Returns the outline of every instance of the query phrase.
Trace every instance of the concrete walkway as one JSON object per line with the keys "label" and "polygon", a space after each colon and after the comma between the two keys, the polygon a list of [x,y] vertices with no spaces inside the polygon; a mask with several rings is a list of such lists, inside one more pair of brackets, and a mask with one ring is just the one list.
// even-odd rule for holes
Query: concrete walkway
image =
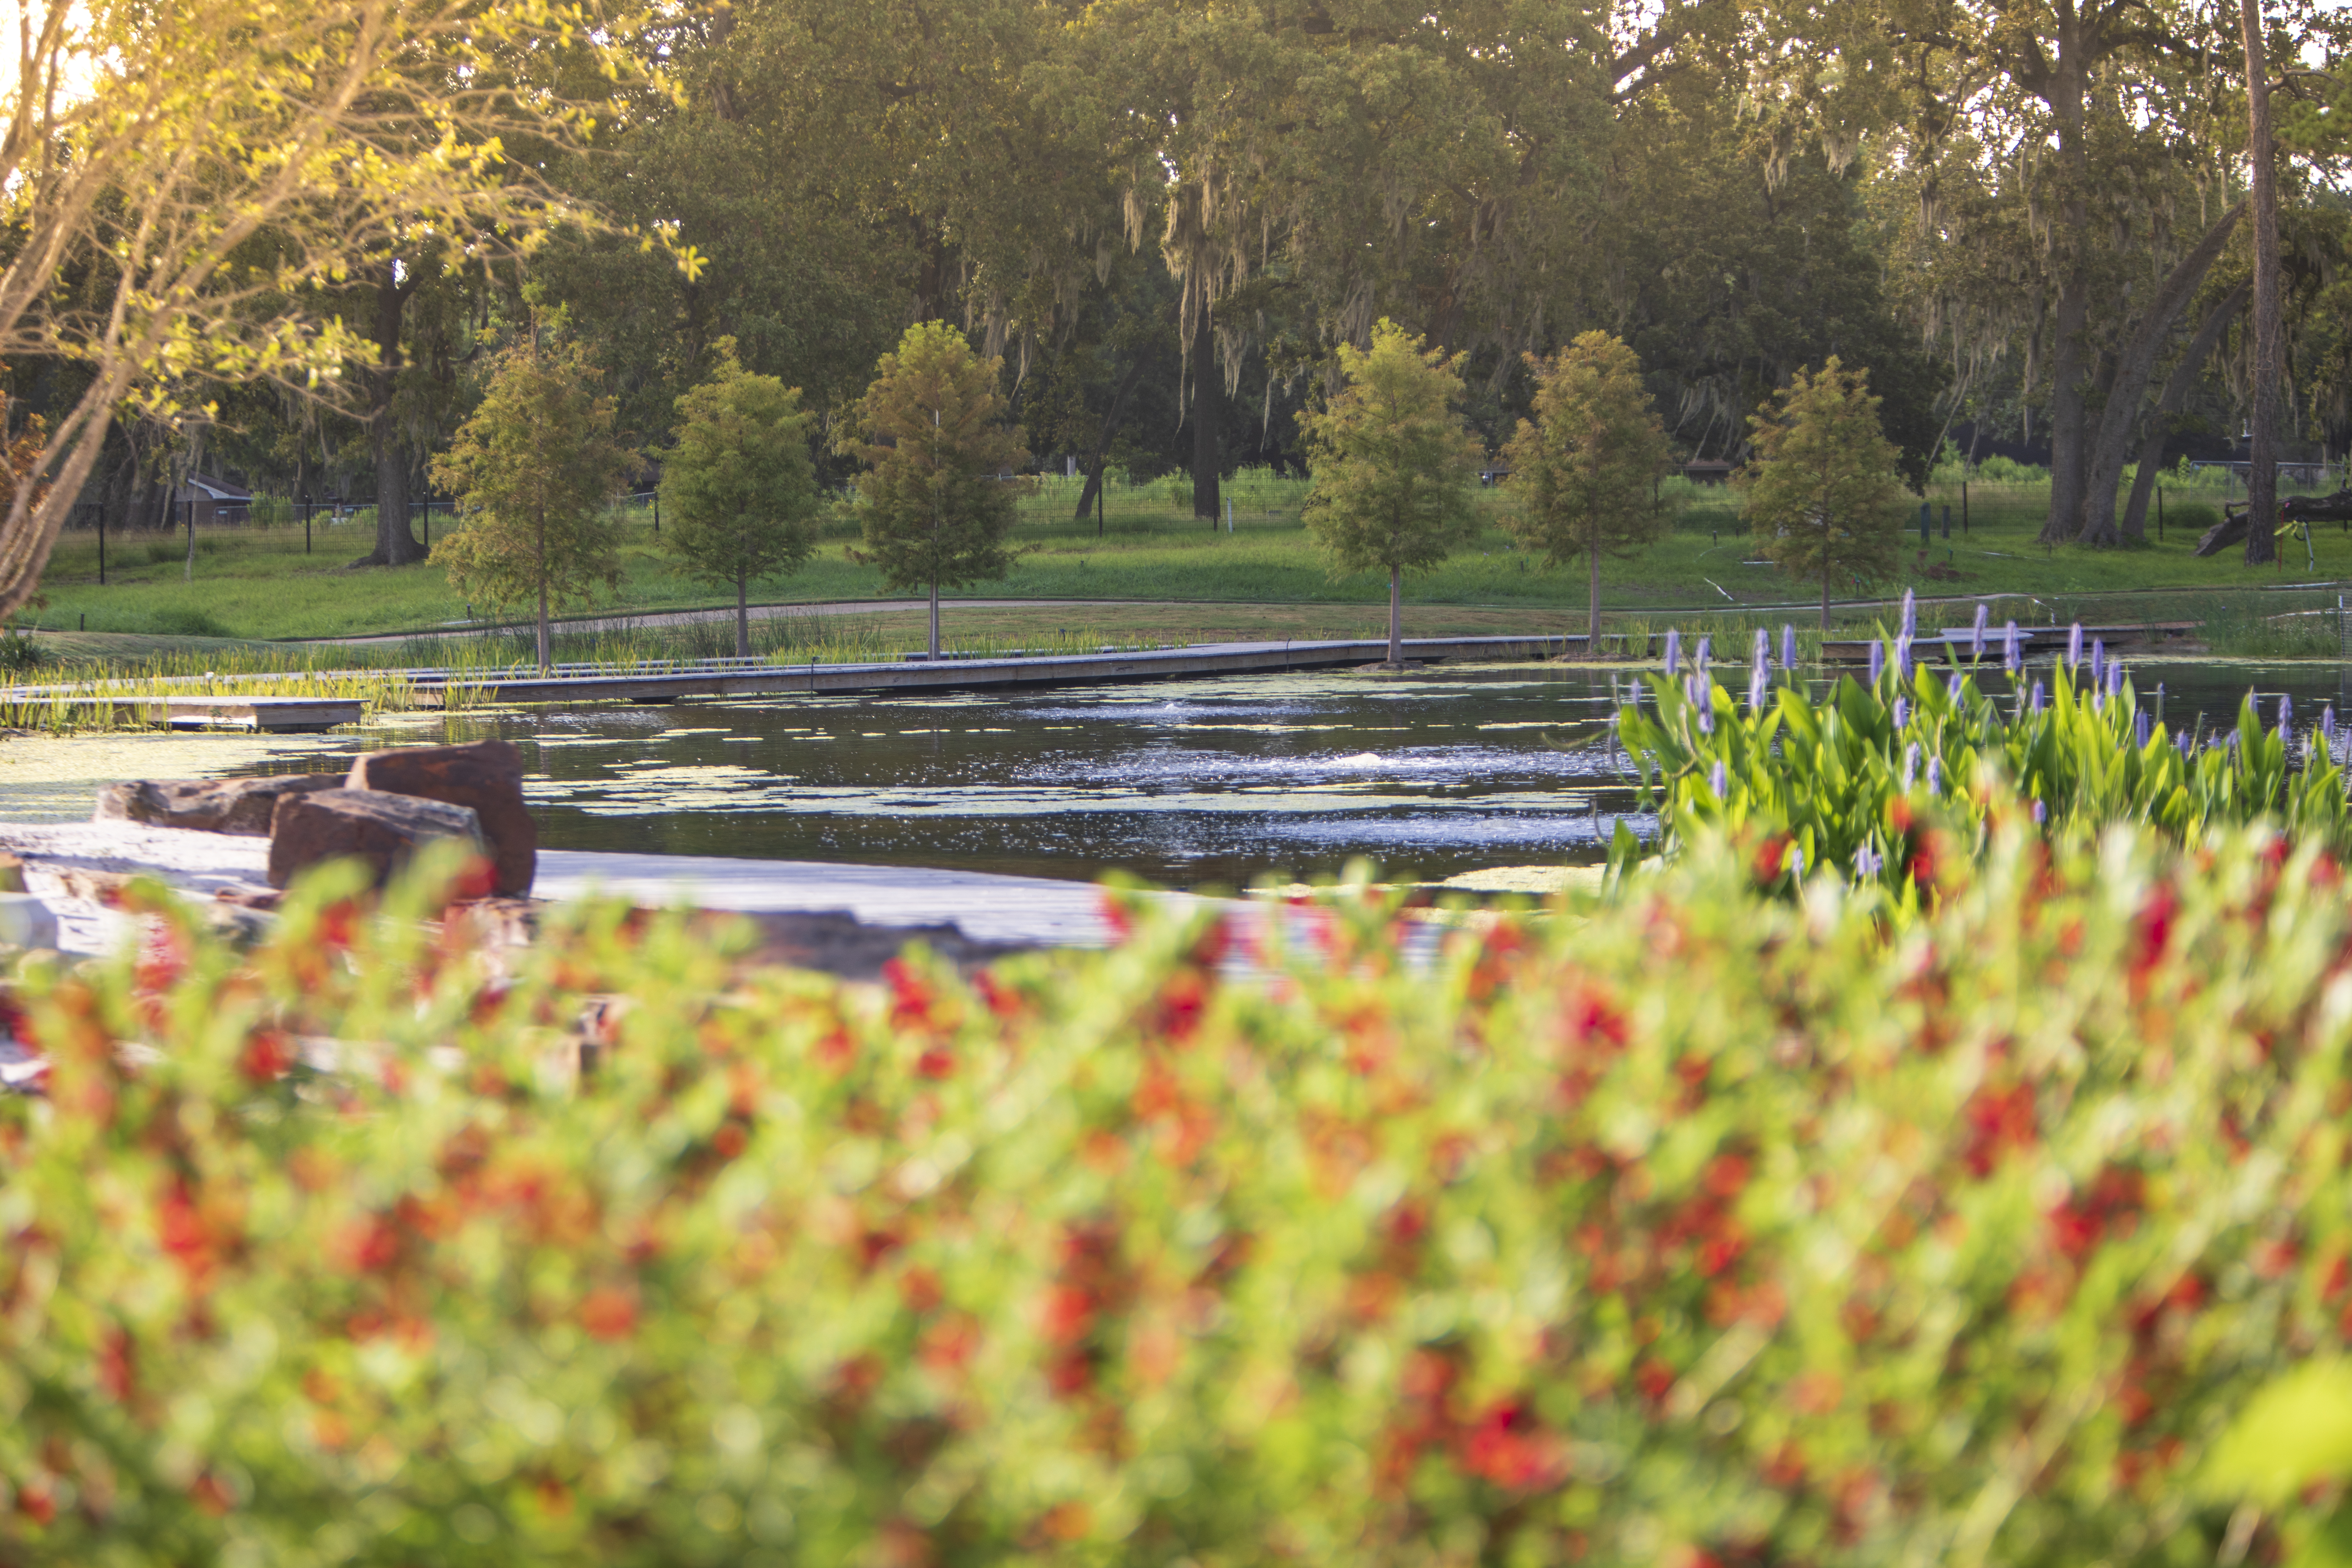
{"label": "concrete walkway", "polygon": [[[1024,945],[1100,947],[1112,934],[1101,912],[1100,891],[1089,883],[915,868],[542,849],[532,897],[553,902],[601,895],[622,897],[641,907],[704,909],[751,913],[849,913],[868,926],[953,925],[976,942]],[[110,952],[130,934],[131,923],[92,899],[90,876],[149,875],[204,898],[226,887],[266,885],[268,839],[110,822],[0,826],[0,848],[25,858],[28,889],[59,918],[61,950],[80,955]]]}

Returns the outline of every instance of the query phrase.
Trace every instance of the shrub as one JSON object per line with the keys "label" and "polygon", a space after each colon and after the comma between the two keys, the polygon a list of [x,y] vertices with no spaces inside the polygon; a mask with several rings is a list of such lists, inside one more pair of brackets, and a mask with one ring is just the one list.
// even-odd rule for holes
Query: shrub
{"label": "shrub", "polygon": [[46,667],[55,661],[51,650],[36,638],[12,629],[0,629],[0,673],[19,674]]}
{"label": "shrub", "polygon": [[263,494],[254,496],[247,511],[247,521],[256,528],[271,529],[299,521],[299,511],[293,500],[282,496]]}
{"label": "shrub", "polygon": [[154,634],[168,636],[214,637],[232,637],[236,634],[209,611],[194,605],[172,605],[152,609],[147,615],[149,628]]}
{"label": "shrub", "polygon": [[47,1101],[0,1108],[0,1559],[39,1563],[505,1563],[1490,1562],[2134,1564],[2215,1560],[2230,1516],[2182,1483],[2207,1440],[2254,1386],[2343,1334],[2351,1226],[2342,1127],[2352,933],[2336,863],[2259,828],[2214,834],[2186,856],[2148,827],[2044,839],[2007,816],[1977,863],[1940,862],[1931,908],[1890,942],[1885,893],[1821,879],[1800,904],[1759,892],[1760,835],[1706,836],[1602,919],[1452,931],[1424,972],[1401,961],[1392,905],[1362,895],[1271,916],[1255,981],[1225,978],[1219,925],[1147,910],[1116,952],[1016,959],[969,985],[918,957],[875,988],[734,963],[741,937],[613,910],[560,914],[535,947],[500,958],[417,922],[437,901],[412,880],[373,919],[334,873],[297,889],[272,939],[239,956],[158,895],[141,946],[87,970],[26,969],[16,1026],[52,1062]]}
{"label": "shrub", "polygon": [[2194,541],[2219,524],[2223,520],[2216,508],[2202,503],[2171,501],[2167,504],[2164,524],[2167,537],[2177,534],[2185,541]]}

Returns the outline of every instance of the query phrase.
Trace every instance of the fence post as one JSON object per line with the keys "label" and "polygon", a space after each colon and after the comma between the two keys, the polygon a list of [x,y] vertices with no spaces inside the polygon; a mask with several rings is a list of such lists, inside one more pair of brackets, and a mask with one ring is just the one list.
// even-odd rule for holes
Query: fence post
{"label": "fence post", "polygon": [[184,576],[186,581],[193,582],[193,569],[195,554],[194,523],[195,520],[195,502],[193,497],[187,501],[186,522],[188,548]]}
{"label": "fence post", "polygon": [[303,501],[303,519],[305,533],[305,555],[311,553],[311,534],[313,501],[306,496]]}
{"label": "fence post", "polygon": [[653,531],[657,536],[660,530],[659,496],[657,489],[654,493],[653,500]]}
{"label": "fence post", "polygon": [[1964,479],[1960,485],[1961,501],[1962,530],[1964,537],[1969,531],[1969,523],[1968,481]]}
{"label": "fence post", "polygon": [[2165,536],[2165,530],[2163,499],[2163,487],[2159,484],[2156,489],[2157,509],[2159,540],[2160,543]]}

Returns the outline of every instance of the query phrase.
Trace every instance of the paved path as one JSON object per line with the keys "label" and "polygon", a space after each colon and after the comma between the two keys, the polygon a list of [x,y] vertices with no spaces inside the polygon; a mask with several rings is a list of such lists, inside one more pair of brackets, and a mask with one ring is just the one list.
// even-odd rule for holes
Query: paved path
{"label": "paved path", "polygon": [[[736,613],[732,608],[656,610],[594,617],[558,619],[553,629],[565,633],[628,631],[698,624],[732,623]],[[761,621],[794,616],[851,616],[928,610],[928,599],[884,599],[755,605],[749,606],[749,619]],[[461,623],[423,631],[306,640],[323,646],[362,646],[401,643],[415,637],[473,637],[531,630],[534,622]],[[1108,600],[966,599],[942,599],[942,612],[976,608],[1009,608],[1130,606],[1138,604],[1166,605],[1163,601]],[[1218,604],[1202,608],[1267,607],[1292,608],[1292,605],[1243,605]]]}
{"label": "paved path", "polygon": [[[685,907],[755,913],[843,911],[869,925],[918,926],[947,922],[979,942],[1096,948],[1110,940],[1098,889],[1089,883],[921,868],[541,849],[532,897],[563,902],[604,892],[651,908]],[[131,931],[131,922],[71,887],[71,873],[149,874],[203,897],[226,887],[266,884],[268,839],[112,822],[38,825],[0,824],[0,847],[26,859],[30,889],[59,917],[63,950],[84,954],[108,952]]]}

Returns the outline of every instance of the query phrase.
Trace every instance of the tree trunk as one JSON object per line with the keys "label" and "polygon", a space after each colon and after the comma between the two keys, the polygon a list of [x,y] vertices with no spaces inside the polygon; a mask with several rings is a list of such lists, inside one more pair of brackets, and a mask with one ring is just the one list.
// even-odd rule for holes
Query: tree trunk
{"label": "tree trunk", "polygon": [[1105,481],[1108,447],[1119,426],[1124,408],[1146,367],[1145,356],[1137,354],[1115,392],[1100,426],[1096,447],[1088,464],[1088,478],[1076,508],[1073,521],[1083,521],[1090,507],[1095,505]]}
{"label": "tree trunk", "polygon": [[541,675],[544,677],[551,672],[551,642],[547,564],[544,507],[538,510],[535,553],[538,595],[536,646]]}
{"label": "tree trunk", "polygon": [[2063,190],[2061,205],[2064,238],[2057,248],[2062,272],[2056,304],[2049,411],[2052,486],[2050,508],[2041,539],[2045,543],[2070,542],[2079,532],[2084,490],[2085,341],[2092,286],[2087,256],[2086,156],[2084,118],[2085,82],[2081,57],[2080,17],[2066,13],[2059,23],[2058,60],[2048,100],[2057,125]]}
{"label": "tree trunk", "polygon": [[367,370],[370,395],[367,426],[375,474],[376,531],[374,549],[353,565],[403,565],[424,560],[425,552],[408,527],[408,468],[395,426],[394,403],[399,372],[403,364],[402,325],[405,305],[415,286],[414,275],[406,283],[395,280],[392,265],[387,262],[377,270],[373,338],[378,351],[378,363]]}
{"label": "tree trunk", "polygon": [[2168,273],[2116,360],[2096,436],[2090,451],[2083,496],[2079,540],[2086,544],[2113,544],[2120,540],[2115,519],[2115,497],[2146,390],[2158,353],[2181,312],[2221,253],[2244,207],[2242,203],[2232,205]]}
{"label": "tree trunk", "polygon": [[750,658],[751,653],[748,622],[748,571],[739,567],[738,574],[738,600],[736,624],[736,658]]}
{"label": "tree trunk", "polygon": [[1205,302],[1200,311],[1191,354],[1193,394],[1194,435],[1192,466],[1193,515],[1215,522],[1220,516],[1220,440],[1224,413],[1223,380],[1214,362],[1214,340]]}
{"label": "tree trunk", "polygon": [[1401,628],[1401,569],[1392,565],[1391,571],[1389,616],[1389,637],[1388,663],[1392,667],[1401,667],[1402,663]]}
{"label": "tree trunk", "polygon": [[940,657],[941,649],[940,621],[939,579],[935,575],[930,579],[929,603],[929,636],[928,647],[929,659],[936,661]]}
{"label": "tree trunk", "polygon": [[2120,529],[2125,540],[2145,540],[2147,507],[2162,466],[2171,421],[2192,391],[2210,355],[2245,301],[2252,283],[2242,281],[2210,311],[2168,378],[2155,408]]}
{"label": "tree trunk", "polygon": [[1601,597],[1599,552],[1596,546],[1588,550],[1589,570],[1588,658],[1597,659],[1600,656]]}
{"label": "tree trunk", "polygon": [[2276,545],[2276,430],[2282,363],[2280,260],[2273,140],[2260,0],[2240,0],[2249,99],[2249,159],[2254,250],[2251,433],[2245,563],[2251,566],[2273,560]]}
{"label": "tree trunk", "polygon": [[1820,629],[1825,634],[1831,630],[1831,597],[1832,570],[1830,557],[1825,548],[1822,569]]}

